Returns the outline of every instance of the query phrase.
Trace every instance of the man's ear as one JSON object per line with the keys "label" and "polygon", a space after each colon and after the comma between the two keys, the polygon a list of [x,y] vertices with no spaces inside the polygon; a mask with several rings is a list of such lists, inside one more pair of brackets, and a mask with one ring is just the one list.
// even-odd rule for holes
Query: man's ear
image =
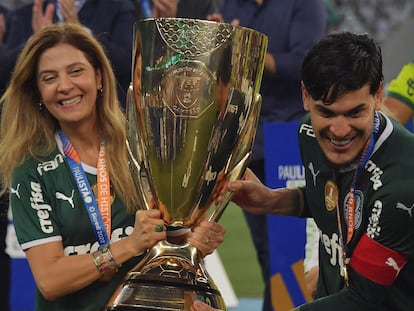
{"label": "man's ear", "polygon": [[384,82],[382,81],[375,95],[374,94],[375,104],[375,110],[380,110],[382,106],[384,90]]}
{"label": "man's ear", "polygon": [[306,89],[302,81],[301,83],[302,99],[303,103],[303,107],[305,111],[309,111],[310,109],[309,105],[310,95]]}

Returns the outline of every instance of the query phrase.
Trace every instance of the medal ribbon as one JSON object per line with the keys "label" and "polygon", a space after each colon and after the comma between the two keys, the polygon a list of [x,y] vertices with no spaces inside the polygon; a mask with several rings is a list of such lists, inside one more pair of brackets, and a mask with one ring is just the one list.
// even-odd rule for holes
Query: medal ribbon
{"label": "medal ribbon", "polygon": [[110,180],[108,168],[106,164],[105,153],[105,145],[101,142],[100,148],[97,168],[98,174],[97,178],[98,198],[98,205],[101,216],[105,225],[105,228],[110,240],[111,226],[111,208],[110,185]]}
{"label": "medal ribbon", "polygon": [[[351,187],[349,193],[349,198],[347,204],[348,209],[347,210],[347,237],[346,244],[348,244],[352,237],[354,232],[355,214],[355,192],[356,182],[359,175],[364,168],[373,151],[375,142],[376,135],[379,130],[379,116],[377,110],[374,113],[374,123],[373,130],[368,141],[367,142],[361,155],[359,163],[357,168],[355,171],[352,181]],[[341,227],[340,224],[339,222],[339,227]]]}
{"label": "medal ribbon", "polygon": [[342,228],[339,207],[337,202],[337,214],[338,228],[341,239],[340,243],[342,250],[342,255],[344,267],[345,279],[346,283],[348,283],[348,279],[346,267],[347,261],[345,247],[350,241],[354,233],[355,215],[355,193],[356,183],[358,176],[364,168],[374,149],[375,141],[376,136],[379,131],[380,120],[378,112],[374,110],[374,121],[373,130],[370,137],[365,145],[358,164],[357,168],[354,173],[351,186],[349,193],[349,198],[347,203],[347,238],[345,244]]}
{"label": "medal ribbon", "polygon": [[103,142],[100,147],[98,163],[98,174],[97,178],[98,186],[98,196],[99,206],[96,200],[88,180],[85,172],[82,167],[79,157],[75,149],[66,136],[63,131],[58,131],[63,145],[63,150],[80,193],[86,209],[96,237],[100,247],[109,245],[109,235],[111,231],[110,188],[110,182],[109,175],[105,160],[105,150]]}

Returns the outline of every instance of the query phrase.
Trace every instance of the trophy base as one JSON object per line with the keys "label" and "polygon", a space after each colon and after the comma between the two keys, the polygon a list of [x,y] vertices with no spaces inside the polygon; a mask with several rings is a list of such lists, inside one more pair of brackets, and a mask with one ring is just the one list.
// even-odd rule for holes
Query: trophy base
{"label": "trophy base", "polygon": [[115,302],[112,306],[107,307],[105,311],[120,311],[153,310],[176,311],[190,310],[191,306],[195,300],[200,300],[218,309],[225,310],[224,302],[219,291],[212,288],[201,286],[185,284],[181,284],[176,280],[172,280],[168,277],[153,279],[148,279],[143,275],[130,277],[124,282]]}
{"label": "trophy base", "polygon": [[108,303],[104,310],[107,311],[129,311],[144,310],[153,311],[157,310],[170,311],[190,311],[192,305],[195,300],[199,300],[217,309],[226,310],[225,304],[220,292],[208,274],[202,262],[198,260],[195,248],[189,245],[179,246],[162,241],[157,244],[149,253],[147,257],[133,271],[129,272]]}

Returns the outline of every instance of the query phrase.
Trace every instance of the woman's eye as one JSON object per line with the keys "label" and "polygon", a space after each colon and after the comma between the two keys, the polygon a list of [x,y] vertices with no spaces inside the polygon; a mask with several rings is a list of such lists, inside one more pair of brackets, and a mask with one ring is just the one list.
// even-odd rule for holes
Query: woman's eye
{"label": "woman's eye", "polygon": [[70,73],[72,75],[76,75],[74,76],[79,75],[82,73],[83,69],[81,68],[77,68],[73,69]]}
{"label": "woman's eye", "polygon": [[52,83],[54,80],[55,82],[56,76],[43,76],[41,80],[46,83]]}

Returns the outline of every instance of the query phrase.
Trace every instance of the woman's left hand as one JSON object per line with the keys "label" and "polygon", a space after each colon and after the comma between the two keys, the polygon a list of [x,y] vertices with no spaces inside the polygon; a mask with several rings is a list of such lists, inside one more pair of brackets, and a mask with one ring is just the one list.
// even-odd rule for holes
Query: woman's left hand
{"label": "woman's left hand", "polygon": [[197,225],[189,235],[187,239],[188,243],[189,243],[198,249],[203,258],[207,255],[212,253],[218,246],[218,245],[224,241],[224,236],[226,229],[221,225],[216,222],[212,221],[203,220]]}

